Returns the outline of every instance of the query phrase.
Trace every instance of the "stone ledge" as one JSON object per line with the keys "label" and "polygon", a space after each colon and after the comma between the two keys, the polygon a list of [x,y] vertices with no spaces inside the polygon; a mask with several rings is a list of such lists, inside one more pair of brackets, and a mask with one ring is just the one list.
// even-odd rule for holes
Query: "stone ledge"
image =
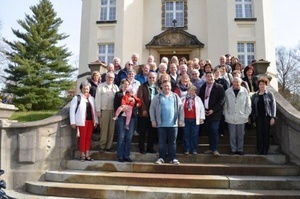
{"label": "stone ledge", "polygon": [[15,105],[0,103],[0,120],[4,119],[8,119],[14,112],[18,110],[19,109],[14,106]]}

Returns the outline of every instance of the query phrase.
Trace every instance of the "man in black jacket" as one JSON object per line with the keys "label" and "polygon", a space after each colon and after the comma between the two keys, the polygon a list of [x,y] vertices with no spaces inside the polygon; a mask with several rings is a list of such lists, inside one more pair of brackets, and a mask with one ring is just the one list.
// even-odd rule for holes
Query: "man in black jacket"
{"label": "man in black jacket", "polygon": [[217,149],[218,147],[219,133],[219,124],[222,118],[222,114],[225,94],[223,86],[215,82],[214,77],[214,76],[211,72],[207,72],[206,75],[206,83],[202,86],[200,90],[199,95],[203,103],[206,110],[205,113],[206,117],[205,122],[206,128],[207,126],[209,141],[209,150],[204,152],[204,153],[208,154],[212,154],[215,156],[220,156],[220,155]]}

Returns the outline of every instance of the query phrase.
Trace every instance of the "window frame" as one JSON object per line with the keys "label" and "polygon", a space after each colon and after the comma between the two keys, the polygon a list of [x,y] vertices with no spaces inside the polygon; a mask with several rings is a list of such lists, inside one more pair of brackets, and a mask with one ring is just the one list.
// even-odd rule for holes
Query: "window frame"
{"label": "window frame", "polygon": [[[254,18],[253,4],[253,0],[250,0],[250,2],[246,2],[246,0],[240,0],[240,2],[236,2],[239,0],[235,0],[235,21],[255,21],[258,19]],[[248,5],[250,5],[251,12],[251,16],[247,16],[246,7]],[[242,16],[238,16],[239,10],[238,11],[238,6],[242,6],[241,7]]]}
{"label": "window frame", "polygon": [[[237,52],[238,58],[243,66],[247,66],[247,65],[251,64],[252,61],[255,60],[255,43],[253,42],[238,42],[237,45]],[[240,45],[243,45],[243,48],[242,46],[243,51],[240,51]],[[253,56],[251,61],[249,58],[249,56]],[[249,46],[250,44],[254,46],[251,47]],[[253,49],[253,53],[251,50],[248,49]]]}
{"label": "window frame", "polygon": [[[102,1],[104,1],[104,0],[100,0],[100,14],[98,23],[99,22],[105,23],[110,22],[115,22],[116,20],[116,1],[118,0],[113,0],[114,2],[114,4],[111,4],[111,0],[107,0],[107,4],[102,4]],[[112,18],[110,17],[111,13],[111,9],[114,9],[115,14],[114,15]],[[102,9],[106,10],[105,11],[105,15],[107,16],[103,16],[102,13],[103,12]]]}
{"label": "window frame", "polygon": [[171,12],[166,10],[166,7],[167,3],[171,3],[173,4],[173,8],[172,12],[173,13],[173,17],[172,21],[174,18],[174,14],[176,18],[176,13],[180,13],[176,11],[176,2],[182,2],[183,4],[183,9],[181,13],[183,14],[183,23],[181,26],[177,26],[177,24],[176,23],[176,28],[185,30],[187,29],[188,15],[187,8],[188,10],[187,4],[187,0],[162,0],[162,21],[161,19],[162,30],[171,29],[169,28],[174,28],[173,22],[171,26],[166,26],[167,19],[166,17],[168,13],[171,13]]}
{"label": "window frame", "polygon": [[[103,60],[106,64],[111,63],[112,63],[112,61],[114,57],[115,50],[115,46],[114,43],[99,43],[98,46],[98,60],[103,62]],[[101,52],[100,46],[104,46],[104,52]],[[113,47],[113,52],[109,52],[109,47]],[[104,57],[104,60],[101,59],[101,57]]]}

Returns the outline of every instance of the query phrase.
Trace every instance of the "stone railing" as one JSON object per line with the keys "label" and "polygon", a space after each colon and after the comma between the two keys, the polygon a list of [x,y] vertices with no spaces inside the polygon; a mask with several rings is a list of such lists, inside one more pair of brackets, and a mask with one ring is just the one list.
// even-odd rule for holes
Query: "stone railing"
{"label": "stone railing", "polygon": [[4,177],[7,183],[7,189],[24,189],[25,181],[37,181],[44,178],[45,171],[50,170],[56,170],[60,168],[63,161],[73,157],[73,150],[77,143],[75,132],[73,132],[69,124],[69,120],[68,113],[69,107],[68,105],[56,115],[40,121],[23,123],[19,122],[12,122],[8,120],[1,120],[0,127],[0,135],[1,140],[0,145],[1,149],[0,153],[1,163],[1,169],[5,169],[5,175]]}
{"label": "stone railing", "polygon": [[271,87],[267,89],[274,93],[277,103],[277,116],[276,125],[272,129],[273,135],[275,140],[281,147],[282,152],[290,157],[290,161],[300,166],[300,112],[290,105],[290,104],[287,100]]}

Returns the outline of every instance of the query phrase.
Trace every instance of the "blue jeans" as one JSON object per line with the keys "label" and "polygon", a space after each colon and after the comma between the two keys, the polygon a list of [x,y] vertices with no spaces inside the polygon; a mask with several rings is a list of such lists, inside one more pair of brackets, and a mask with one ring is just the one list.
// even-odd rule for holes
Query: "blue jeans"
{"label": "blue jeans", "polygon": [[209,149],[214,152],[215,150],[216,152],[218,148],[219,136],[219,125],[220,121],[211,121],[207,122],[208,135],[209,141]]}
{"label": "blue jeans", "polygon": [[185,119],[184,136],[184,150],[185,152],[189,152],[190,150],[193,152],[197,152],[198,148],[198,144],[199,134],[200,125],[196,125],[196,119],[191,119],[187,118]]}
{"label": "blue jeans", "polygon": [[176,141],[178,130],[178,128],[176,127],[158,127],[159,148],[159,158],[165,159],[166,153],[167,143],[166,143],[168,140],[168,153],[170,160],[171,161],[175,159],[176,157]]}
{"label": "blue jeans", "polygon": [[116,120],[117,130],[118,137],[117,146],[117,158],[120,159],[129,158],[130,154],[130,149],[133,135],[134,131],[135,124],[134,119],[131,119],[130,123],[129,124],[129,130],[126,130],[124,127],[126,123],[126,117],[122,116]]}

